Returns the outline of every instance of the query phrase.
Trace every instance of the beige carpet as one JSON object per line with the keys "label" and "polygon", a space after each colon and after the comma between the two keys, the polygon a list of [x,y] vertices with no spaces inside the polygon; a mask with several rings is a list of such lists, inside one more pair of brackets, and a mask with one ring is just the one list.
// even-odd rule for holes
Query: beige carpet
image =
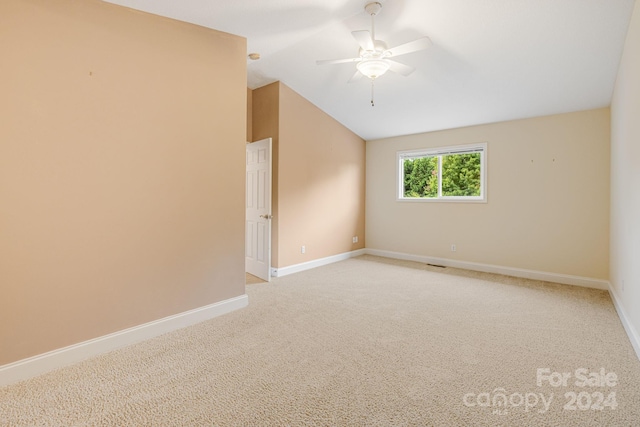
{"label": "beige carpet", "polygon": [[[248,308],[0,390],[0,425],[51,426],[325,426],[640,426],[640,366],[606,292],[594,290],[363,256],[298,274],[274,279],[271,283],[246,286],[250,301]],[[599,381],[597,385],[577,386],[583,368]],[[547,368],[541,386],[537,385],[537,370]],[[569,373],[566,387],[561,383],[562,373]],[[560,383],[557,388],[550,386],[547,378]],[[608,377],[599,380],[601,368]]]}

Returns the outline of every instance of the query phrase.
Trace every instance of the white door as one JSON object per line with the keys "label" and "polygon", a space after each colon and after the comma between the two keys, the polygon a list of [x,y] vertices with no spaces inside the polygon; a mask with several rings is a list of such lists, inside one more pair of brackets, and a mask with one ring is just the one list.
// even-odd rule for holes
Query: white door
{"label": "white door", "polygon": [[271,184],[272,180],[271,163],[272,140],[269,138],[246,145],[246,225],[245,254],[246,258],[245,267],[247,272],[266,281],[270,281],[271,253]]}

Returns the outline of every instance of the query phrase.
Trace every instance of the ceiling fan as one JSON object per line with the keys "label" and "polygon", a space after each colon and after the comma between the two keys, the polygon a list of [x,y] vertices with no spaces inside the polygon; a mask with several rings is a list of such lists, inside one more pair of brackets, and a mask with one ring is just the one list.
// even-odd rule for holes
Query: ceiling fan
{"label": "ceiling fan", "polygon": [[385,42],[380,40],[375,40],[375,16],[379,13],[382,8],[382,4],[378,2],[372,2],[365,5],[365,10],[371,17],[371,33],[367,30],[360,30],[351,32],[353,36],[360,46],[358,57],[344,59],[328,60],[319,60],[315,62],[318,65],[348,63],[352,62],[356,63],[356,73],[350,78],[349,83],[365,77],[369,78],[372,83],[372,94],[371,105],[374,106],[373,95],[373,82],[388,71],[392,71],[404,76],[410,75],[416,68],[396,61],[391,58],[425,49],[432,45],[431,40],[427,37],[423,37],[415,40],[392,48],[388,48]]}

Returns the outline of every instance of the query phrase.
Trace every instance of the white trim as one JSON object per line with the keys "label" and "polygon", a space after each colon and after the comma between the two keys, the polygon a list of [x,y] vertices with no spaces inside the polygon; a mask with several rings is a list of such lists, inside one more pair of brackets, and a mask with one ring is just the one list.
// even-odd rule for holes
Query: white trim
{"label": "white trim", "polygon": [[617,293],[610,282],[609,285],[609,292],[615,308],[623,326],[634,349],[639,360],[640,358],[640,335],[635,328],[631,322],[625,310]]}
{"label": "white trim", "polygon": [[500,274],[510,276],[565,284],[605,290],[609,289],[608,281],[583,277],[516,268],[463,261],[441,258],[415,255],[375,249],[366,248],[366,254],[390,258],[433,264],[476,271]]}
{"label": "white trim", "polygon": [[27,379],[113,350],[139,342],[222,315],[247,306],[249,297],[245,294],[240,296],[140,325],[42,354],[8,364],[0,366],[0,387]]}
{"label": "white trim", "polygon": [[323,258],[299,264],[278,268],[272,267],[271,273],[273,277],[281,277],[326,265],[363,255],[367,252],[364,248],[359,250],[357,250]]}

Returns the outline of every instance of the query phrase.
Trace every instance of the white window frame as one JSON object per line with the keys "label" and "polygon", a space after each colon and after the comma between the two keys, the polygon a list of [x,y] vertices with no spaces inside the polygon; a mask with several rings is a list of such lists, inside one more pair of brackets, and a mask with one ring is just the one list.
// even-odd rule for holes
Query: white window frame
{"label": "white window frame", "polygon": [[[413,150],[398,151],[396,157],[397,201],[404,202],[452,202],[475,203],[487,203],[487,142],[471,144]],[[439,167],[438,176],[438,197],[429,198],[427,197],[416,198],[404,197],[404,159],[423,157],[439,157],[450,154],[465,154],[479,152],[481,165],[480,189],[480,196],[442,196],[442,163],[441,158],[438,163]]]}

